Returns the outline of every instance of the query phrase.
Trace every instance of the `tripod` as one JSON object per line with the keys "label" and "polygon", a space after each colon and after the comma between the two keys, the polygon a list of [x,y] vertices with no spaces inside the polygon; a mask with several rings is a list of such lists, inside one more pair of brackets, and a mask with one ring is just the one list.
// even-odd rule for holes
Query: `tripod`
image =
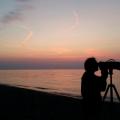
{"label": "tripod", "polygon": [[112,82],[112,79],[113,69],[109,69],[110,80],[110,84],[108,85],[105,93],[103,97],[103,101],[104,101],[107,95],[109,88],[110,90],[110,102],[113,103],[113,90],[114,90],[119,101],[120,101],[120,97],[115,86]]}

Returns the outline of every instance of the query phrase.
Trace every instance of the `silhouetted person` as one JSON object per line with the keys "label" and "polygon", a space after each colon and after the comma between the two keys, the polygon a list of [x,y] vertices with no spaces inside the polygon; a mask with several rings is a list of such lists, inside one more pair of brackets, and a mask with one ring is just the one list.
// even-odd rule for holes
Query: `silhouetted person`
{"label": "silhouetted person", "polygon": [[83,99],[83,117],[86,119],[90,119],[88,120],[93,119],[91,120],[96,119],[97,114],[100,109],[101,104],[102,100],[101,93],[103,91],[105,91],[106,87],[106,81],[108,74],[108,73],[107,69],[101,70],[101,76],[99,76],[95,75],[95,72],[98,71],[98,64],[95,58],[91,57],[93,58],[89,58],[85,61],[84,65],[85,71],[82,77],[81,82],[81,92]]}

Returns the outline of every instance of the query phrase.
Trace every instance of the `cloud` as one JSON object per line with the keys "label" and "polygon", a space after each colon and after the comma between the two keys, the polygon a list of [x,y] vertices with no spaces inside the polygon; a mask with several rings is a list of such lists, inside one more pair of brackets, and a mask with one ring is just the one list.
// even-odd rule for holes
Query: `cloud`
{"label": "cloud", "polygon": [[69,54],[73,51],[71,49],[60,47],[56,47],[58,48],[53,48],[49,51],[58,55],[64,55]]}
{"label": "cloud", "polygon": [[16,4],[16,7],[4,15],[2,17],[0,21],[0,23],[4,25],[7,24],[18,21],[22,21],[24,19],[24,15],[25,11],[29,10],[33,8],[31,4],[30,3],[31,0],[15,0]]}
{"label": "cloud", "polygon": [[[25,17],[24,15],[26,11],[33,9],[33,5],[32,7],[31,2],[33,0],[14,0],[16,4],[16,5],[13,9],[9,11],[4,15],[1,17],[0,22],[0,31],[7,27],[7,25],[8,25],[15,22],[19,22],[23,21]],[[23,47],[27,46],[29,40],[32,38],[33,34],[32,30],[28,27],[24,25],[22,25],[18,27],[21,28],[28,32],[26,36],[22,41],[22,46],[25,46]]]}
{"label": "cloud", "polygon": [[4,16],[3,17],[1,21],[1,23],[6,24],[16,21],[21,21],[22,19],[22,14],[20,10],[16,9],[16,10],[8,12],[9,13]]}
{"label": "cloud", "polygon": [[26,46],[31,38],[32,38],[33,34],[33,32],[34,31],[30,30],[31,29],[26,26],[20,26],[21,28],[27,31],[28,31],[28,33],[24,39],[21,44],[22,44],[23,47],[27,47]]}
{"label": "cloud", "polygon": [[73,13],[75,17],[77,25],[78,23],[79,25],[80,17],[80,16],[78,12],[76,11],[73,12]]}
{"label": "cloud", "polygon": [[74,20],[73,23],[72,23],[62,31],[65,33],[68,33],[68,35],[70,31],[73,31],[77,29],[78,27],[79,29],[80,23],[80,16],[78,12],[79,11],[74,10],[72,14],[73,20]]}
{"label": "cloud", "polygon": [[80,24],[80,17],[78,12],[76,11],[73,12],[73,13],[75,21],[73,25],[72,24],[71,29],[73,29],[77,28]]}
{"label": "cloud", "polygon": [[15,0],[18,2],[29,2],[31,0]]}
{"label": "cloud", "polygon": [[31,31],[29,31],[29,32],[25,38],[22,42],[22,46],[26,46],[26,45],[32,37],[33,36],[33,32]]}

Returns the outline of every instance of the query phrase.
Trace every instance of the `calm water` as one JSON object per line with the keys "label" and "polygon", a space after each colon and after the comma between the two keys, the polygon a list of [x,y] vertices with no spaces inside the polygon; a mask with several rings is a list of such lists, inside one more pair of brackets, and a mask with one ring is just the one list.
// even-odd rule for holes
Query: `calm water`
{"label": "calm water", "polygon": [[[81,95],[80,91],[81,81],[81,77],[84,71],[85,70],[79,69],[51,69],[53,70],[49,69],[51,70],[0,70],[0,83],[2,84],[6,84],[14,86],[23,87],[40,91],[52,92],[53,93],[66,95],[75,96],[79,96]],[[115,85],[119,93],[120,93],[120,71],[114,71],[113,78],[113,82]],[[108,84],[110,80],[109,80],[110,78],[108,76]],[[98,72],[97,74],[99,74]]]}

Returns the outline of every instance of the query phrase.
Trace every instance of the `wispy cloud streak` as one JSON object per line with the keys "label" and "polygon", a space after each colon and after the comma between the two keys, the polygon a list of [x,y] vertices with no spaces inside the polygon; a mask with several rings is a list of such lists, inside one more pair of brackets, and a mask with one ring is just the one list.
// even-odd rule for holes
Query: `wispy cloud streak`
{"label": "wispy cloud streak", "polygon": [[73,31],[77,29],[78,27],[79,29],[80,23],[80,16],[78,12],[77,11],[73,11],[73,16],[72,16],[74,20],[72,24],[65,28],[66,29],[62,32],[70,34],[68,33],[71,31]]}
{"label": "wispy cloud streak", "polygon": [[29,2],[31,0],[15,0],[18,2]]}
{"label": "wispy cloud streak", "polygon": [[31,31],[29,31],[29,32],[25,38],[22,42],[22,46],[26,46],[29,41],[32,37],[33,36],[33,32]]}
{"label": "wispy cloud streak", "polygon": [[29,10],[33,8],[31,4],[30,3],[31,0],[15,0],[16,4],[16,7],[10,11],[8,11],[8,13],[1,17],[0,23],[4,25],[5,24],[9,24],[9,23],[23,20],[25,11]]}
{"label": "wispy cloud streak", "polygon": [[[34,7],[31,5],[31,1],[33,0],[13,0],[17,3],[16,4],[15,8],[10,11],[0,18],[0,30],[4,30],[2,29],[7,26],[7,25],[12,23],[17,22],[23,21],[25,12],[28,10],[30,10]],[[33,33],[29,28],[24,25],[25,26],[21,25],[20,27],[28,32],[25,38],[24,39],[23,41],[22,39],[22,46],[26,46],[28,42],[32,37]]]}
{"label": "wispy cloud streak", "polygon": [[5,16],[4,15],[1,21],[1,23],[6,24],[16,21],[21,21],[23,17],[21,11],[18,9],[16,9],[16,10],[8,12]]}
{"label": "wispy cloud streak", "polygon": [[80,16],[78,12],[76,11],[73,12],[73,13],[75,20],[75,22],[73,26],[72,27],[73,29],[78,27],[80,24]]}
{"label": "wispy cloud streak", "polygon": [[34,31],[30,30],[31,29],[26,26],[21,26],[21,28],[27,31],[28,31],[28,33],[24,39],[23,40],[21,44],[23,47],[27,47],[26,46],[31,38],[32,38],[33,34],[33,32]]}

